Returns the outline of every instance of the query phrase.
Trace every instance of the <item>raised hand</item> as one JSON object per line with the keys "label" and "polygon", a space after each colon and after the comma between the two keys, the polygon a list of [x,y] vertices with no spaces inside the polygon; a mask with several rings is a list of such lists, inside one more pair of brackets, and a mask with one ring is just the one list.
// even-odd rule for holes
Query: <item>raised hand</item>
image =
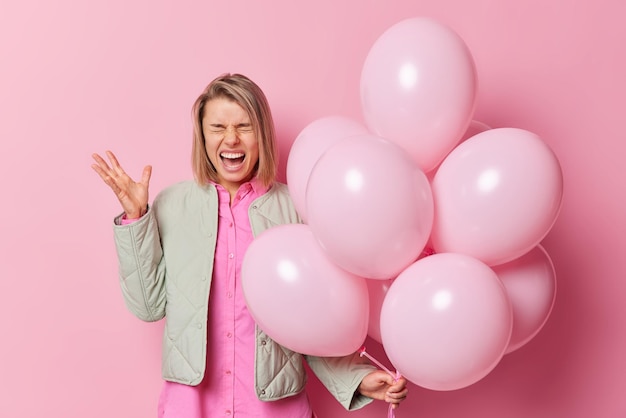
{"label": "raised hand", "polygon": [[111,166],[99,155],[95,153],[92,156],[96,163],[91,166],[102,179],[113,191],[117,197],[126,215],[130,219],[140,218],[147,211],[148,199],[149,195],[148,191],[152,168],[150,165],[144,167],[140,181],[136,182],[129,176],[123,170],[114,154],[110,151],[105,151],[110,162]]}

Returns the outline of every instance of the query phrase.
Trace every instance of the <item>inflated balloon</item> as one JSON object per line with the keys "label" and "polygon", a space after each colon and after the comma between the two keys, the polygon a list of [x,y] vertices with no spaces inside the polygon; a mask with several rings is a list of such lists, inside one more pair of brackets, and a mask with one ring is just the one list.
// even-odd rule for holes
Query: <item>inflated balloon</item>
{"label": "inflated balloon", "polygon": [[398,276],[388,290],[382,307],[380,322],[383,347],[394,367],[406,378],[417,385],[434,390],[455,390],[471,385],[484,377],[498,364],[508,345],[512,327],[512,316],[511,307],[504,287],[493,270],[481,261],[463,254],[446,253],[433,255],[417,261]]}
{"label": "inflated balloon", "polygon": [[291,148],[287,162],[286,175],[289,191],[297,211],[303,220],[307,220],[305,197],[306,188],[312,168],[319,158],[328,148],[341,139],[355,135],[368,133],[367,128],[358,122],[344,116],[328,116],[314,121],[305,127],[297,137]]}
{"label": "inflated balloon", "polygon": [[[482,122],[476,120],[472,120],[469,125],[462,137],[459,143],[463,142],[472,137],[480,133],[492,128]],[[425,174],[432,183],[433,178],[436,173],[438,166]]]}
{"label": "inflated balloon", "polygon": [[482,132],[492,129],[489,125],[477,120],[472,120],[469,125],[459,142],[460,143]]}
{"label": "inflated balloon", "polygon": [[506,353],[513,352],[528,343],[541,329],[548,319],[554,305],[556,294],[556,276],[553,264],[548,254],[542,246],[539,245],[519,258],[504,264],[492,268],[505,286],[507,293],[513,309],[513,326],[512,335]]}
{"label": "inflated balloon", "polygon": [[368,336],[382,344],[382,340],[380,330],[380,315],[385,296],[391,285],[394,279],[390,279],[386,280],[366,280],[368,288],[369,298],[369,313]]}
{"label": "inflated balloon", "polygon": [[308,224],[329,258],[341,267],[361,277],[380,279],[392,278],[417,259],[429,237],[432,225],[433,209],[432,193],[426,176],[400,147],[388,141],[369,134],[355,136],[342,140],[330,147],[318,161],[311,172],[306,193]]}
{"label": "inflated balloon", "polygon": [[563,178],[559,162],[549,146],[536,135],[525,130],[513,128],[498,128],[479,133],[457,146],[445,159],[437,171],[432,182],[433,197],[435,202],[435,215],[431,239],[435,252],[454,252],[468,254],[490,265],[498,265],[519,257],[532,249],[542,240],[552,227],[560,211],[563,188]]}
{"label": "inflated balloon", "polygon": [[356,352],[363,343],[367,335],[369,304],[367,286],[364,278],[358,277],[339,268],[326,257],[307,226],[302,224],[289,224],[275,227],[264,231],[250,245],[244,257],[242,267],[242,287],[249,311],[261,329],[280,344],[296,352],[318,356],[343,356]]}
{"label": "inflated balloon", "polygon": [[[382,340],[380,330],[380,315],[385,296],[394,280],[395,279],[390,279],[386,280],[366,280],[368,288],[369,298],[369,313],[368,336],[382,344]],[[433,250],[429,247],[428,243],[418,258],[418,260],[434,254]]]}
{"label": "inflated balloon", "polygon": [[384,32],[372,46],[363,65],[360,83],[361,104],[366,124],[372,132],[397,144],[406,150],[424,172],[432,171],[458,142],[470,123],[474,110],[477,85],[476,69],[470,51],[462,40],[453,30],[429,18],[412,18],[397,23]]}

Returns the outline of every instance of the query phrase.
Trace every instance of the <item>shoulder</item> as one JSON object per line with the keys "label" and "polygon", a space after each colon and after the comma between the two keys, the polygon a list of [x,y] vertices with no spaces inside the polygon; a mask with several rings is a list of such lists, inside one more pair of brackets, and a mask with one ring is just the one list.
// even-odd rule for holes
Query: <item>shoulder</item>
{"label": "shoulder", "polygon": [[192,180],[187,180],[176,183],[163,189],[155,198],[153,204],[154,208],[159,212],[163,214],[168,213],[180,214],[198,207],[199,204],[210,204],[211,199],[217,199],[216,191],[214,185],[208,185],[202,186]]}
{"label": "shoulder", "polygon": [[290,223],[301,222],[287,188],[286,184],[275,182],[266,193],[255,201],[252,206],[253,211],[275,224]]}
{"label": "shoulder", "polygon": [[160,191],[154,201],[168,201],[172,199],[179,199],[186,196],[203,195],[207,195],[213,187],[212,185],[201,186],[196,182],[192,180],[186,180],[171,185]]}
{"label": "shoulder", "polygon": [[283,183],[275,182],[270,188],[267,193],[269,195],[274,195],[282,198],[286,198],[291,199],[287,185]]}
{"label": "shoulder", "polygon": [[260,197],[260,202],[263,203],[267,202],[268,203],[278,204],[290,208],[294,208],[293,202],[290,196],[288,188],[286,184],[275,182],[264,195]]}

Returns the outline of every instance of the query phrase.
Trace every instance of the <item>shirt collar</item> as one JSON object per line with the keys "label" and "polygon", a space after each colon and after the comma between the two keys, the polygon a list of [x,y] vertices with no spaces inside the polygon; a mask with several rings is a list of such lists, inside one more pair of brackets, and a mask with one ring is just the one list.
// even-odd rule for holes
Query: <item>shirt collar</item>
{"label": "shirt collar", "polygon": [[[246,192],[251,188],[255,195],[260,196],[264,194],[268,191],[269,187],[264,185],[257,177],[255,177],[248,182],[242,183],[239,188],[238,193]],[[217,187],[224,188],[219,183],[212,181],[209,182]]]}
{"label": "shirt collar", "polygon": [[265,194],[269,188],[262,183],[257,177],[255,177],[248,183],[251,185],[252,189],[257,196],[259,196]]}

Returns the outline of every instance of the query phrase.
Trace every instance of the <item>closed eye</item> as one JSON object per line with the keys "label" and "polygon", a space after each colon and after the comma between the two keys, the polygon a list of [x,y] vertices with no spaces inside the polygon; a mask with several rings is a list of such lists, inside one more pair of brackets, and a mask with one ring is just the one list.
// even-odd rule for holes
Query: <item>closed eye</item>
{"label": "closed eye", "polygon": [[237,125],[236,130],[237,128],[237,132],[242,133],[251,133],[253,129],[252,130],[252,125],[248,123],[244,123],[246,124],[241,124]]}
{"label": "closed eye", "polygon": [[[239,135],[245,135],[253,133],[253,129],[251,123],[242,123],[232,127],[233,130]],[[221,124],[210,124],[208,126],[210,134],[218,136],[225,134],[227,130],[232,129],[229,127],[227,127]]]}
{"label": "closed eye", "polygon": [[226,130],[226,127],[224,125],[216,124],[210,124],[209,126],[208,124],[209,130],[210,132],[215,134],[222,133]]}

